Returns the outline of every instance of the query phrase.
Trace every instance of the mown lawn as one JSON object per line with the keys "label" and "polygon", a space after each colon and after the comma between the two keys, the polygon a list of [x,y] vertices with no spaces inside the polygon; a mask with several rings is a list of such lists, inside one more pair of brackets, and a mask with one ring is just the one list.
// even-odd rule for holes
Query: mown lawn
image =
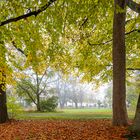
{"label": "mown lawn", "polygon": [[[66,109],[60,110],[60,109],[55,112],[25,112],[21,114],[20,113],[17,117],[17,119],[55,119],[62,120],[60,119],[69,120],[85,120],[102,119],[111,119],[112,117],[112,113],[111,109]],[[129,117],[132,118],[133,118],[134,114],[133,112],[129,112]]]}

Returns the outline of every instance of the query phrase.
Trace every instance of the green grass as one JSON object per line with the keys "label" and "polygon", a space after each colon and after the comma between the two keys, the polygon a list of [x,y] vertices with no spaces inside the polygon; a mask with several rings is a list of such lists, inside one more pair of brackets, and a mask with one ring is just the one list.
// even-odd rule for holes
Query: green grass
{"label": "green grass", "polygon": [[[24,112],[24,113],[17,116],[17,119],[55,119],[59,120],[63,119],[68,120],[85,120],[102,119],[111,119],[112,117],[112,113],[111,109],[66,109],[60,110],[60,109],[55,112],[47,113],[49,112]],[[131,112],[129,112],[129,117],[132,118],[134,114]]]}

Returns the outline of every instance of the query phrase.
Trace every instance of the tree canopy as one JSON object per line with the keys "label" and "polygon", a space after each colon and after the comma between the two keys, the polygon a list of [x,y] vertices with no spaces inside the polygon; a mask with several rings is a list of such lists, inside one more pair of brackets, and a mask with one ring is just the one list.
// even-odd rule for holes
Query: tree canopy
{"label": "tree canopy", "polygon": [[[126,62],[126,69],[133,70],[140,68],[140,61],[139,56],[140,50],[139,21],[140,19],[138,14],[140,10],[140,5],[131,0],[123,1],[123,2],[110,0],[111,1],[97,0],[49,0],[32,1],[26,0],[15,1],[5,0],[1,0],[0,3],[1,10],[0,23],[0,51],[1,49],[0,58],[0,84],[4,89],[5,87],[4,83],[11,84],[17,75],[17,71],[26,69],[30,67],[36,72],[42,74],[46,67],[50,67],[55,70],[61,71],[65,74],[73,73],[78,76],[81,76],[83,80],[96,83],[105,82],[112,79],[112,42],[114,38],[112,37],[113,31],[113,22],[114,10],[117,16],[118,15],[126,12],[125,30],[124,36],[125,34]],[[120,5],[127,4],[121,7]],[[129,8],[133,10],[132,12]]]}

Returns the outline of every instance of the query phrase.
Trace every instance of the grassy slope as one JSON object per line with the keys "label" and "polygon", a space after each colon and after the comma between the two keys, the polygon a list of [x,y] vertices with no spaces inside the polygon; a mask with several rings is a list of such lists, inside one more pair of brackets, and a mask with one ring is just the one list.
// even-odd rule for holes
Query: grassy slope
{"label": "grassy slope", "polygon": [[[17,119],[66,119],[70,120],[72,119],[76,120],[77,119],[84,120],[101,119],[107,119],[112,117],[112,111],[109,109],[65,109],[61,110],[57,110],[57,112],[50,113],[44,112],[41,113],[37,112],[24,112],[24,113],[19,115],[18,117],[17,115]],[[133,118],[133,113],[131,112],[129,112],[129,117],[132,118]]]}

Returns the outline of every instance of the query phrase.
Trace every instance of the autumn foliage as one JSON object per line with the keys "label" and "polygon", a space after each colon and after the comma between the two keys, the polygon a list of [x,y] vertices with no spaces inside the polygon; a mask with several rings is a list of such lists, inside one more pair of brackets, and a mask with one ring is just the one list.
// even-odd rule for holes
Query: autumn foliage
{"label": "autumn foliage", "polygon": [[3,124],[0,125],[0,140],[125,140],[125,138],[121,138],[127,133],[127,127],[113,127],[111,124],[111,120],[90,120],[86,121],[76,120],[25,120],[21,121],[13,121]]}

